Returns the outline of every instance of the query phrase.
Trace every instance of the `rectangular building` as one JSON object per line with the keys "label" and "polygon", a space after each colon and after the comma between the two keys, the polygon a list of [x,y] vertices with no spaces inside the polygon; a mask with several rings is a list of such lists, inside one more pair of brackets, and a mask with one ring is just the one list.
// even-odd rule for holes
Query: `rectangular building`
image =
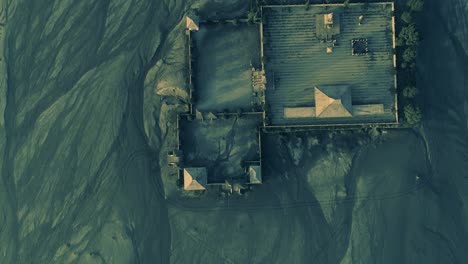
{"label": "rectangular building", "polygon": [[396,90],[396,73],[394,61],[394,50],[393,3],[374,3],[372,4],[351,4],[347,6],[341,4],[311,5],[307,10],[303,5],[291,6],[263,6],[262,11],[263,20],[262,31],[263,47],[267,85],[265,93],[267,125],[274,126],[341,125],[375,123],[397,123]]}

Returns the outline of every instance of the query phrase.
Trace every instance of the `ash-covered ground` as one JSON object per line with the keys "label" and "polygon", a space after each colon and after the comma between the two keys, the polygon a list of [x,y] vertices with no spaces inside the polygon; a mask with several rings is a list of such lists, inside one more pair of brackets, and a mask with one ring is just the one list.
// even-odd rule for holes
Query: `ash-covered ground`
{"label": "ash-covered ground", "polygon": [[164,158],[175,142],[174,113],[186,111],[184,12],[196,7],[203,17],[234,17],[245,14],[249,7],[248,1],[187,1],[157,0],[11,1],[1,0],[0,24],[1,30],[0,130],[0,263],[465,263],[468,240],[468,89],[466,78],[468,70],[468,2],[464,0],[427,0],[420,21],[423,36],[417,61],[418,87],[424,98],[424,120],[421,128],[414,130],[377,130],[321,132],[271,133],[264,136],[264,184],[243,196],[226,198],[180,197],[173,173],[167,168]]}

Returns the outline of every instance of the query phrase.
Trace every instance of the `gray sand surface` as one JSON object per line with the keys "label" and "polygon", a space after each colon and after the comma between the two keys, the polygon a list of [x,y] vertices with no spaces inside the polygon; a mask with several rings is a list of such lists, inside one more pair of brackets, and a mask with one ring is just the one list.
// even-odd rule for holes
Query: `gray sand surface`
{"label": "gray sand surface", "polygon": [[196,108],[205,111],[221,112],[225,110],[234,112],[238,109],[250,110],[252,98],[251,77],[251,64],[258,68],[260,59],[260,48],[259,29],[258,25],[251,25],[243,23],[238,25],[226,24],[220,25],[202,24],[200,31],[192,34],[194,40],[195,48],[194,54],[195,58],[195,89],[194,96],[196,99]]}
{"label": "gray sand surface", "polygon": [[265,152],[269,153],[264,169],[265,182],[246,195],[221,198],[211,195],[194,198],[182,197],[165,162],[165,154],[175,146],[174,113],[186,111],[186,91],[182,77],[184,45],[182,18],[185,10],[196,7],[207,18],[244,15],[249,7],[247,1],[175,1],[169,0],[117,1],[10,1],[0,0],[0,21],[6,46],[0,68],[0,263],[350,263],[465,263],[468,240],[468,163],[468,103],[466,73],[468,69],[468,25],[466,0],[427,0],[421,20],[423,39],[419,49],[417,75],[425,114],[421,129],[378,132],[358,131],[285,134],[270,134],[265,137]]}

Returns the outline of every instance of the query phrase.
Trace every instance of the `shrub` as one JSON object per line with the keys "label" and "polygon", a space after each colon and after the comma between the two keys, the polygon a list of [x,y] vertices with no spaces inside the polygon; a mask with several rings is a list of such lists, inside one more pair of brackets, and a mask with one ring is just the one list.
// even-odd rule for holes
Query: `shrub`
{"label": "shrub", "polygon": [[422,119],[422,113],[420,109],[411,105],[408,105],[404,107],[404,116],[407,123],[411,126],[414,126],[419,125]]}
{"label": "shrub", "polygon": [[402,55],[402,57],[403,61],[409,63],[407,62],[412,62],[416,57],[416,49],[413,47],[409,47],[405,49]]}
{"label": "shrub", "polygon": [[417,88],[414,86],[406,86],[402,91],[402,95],[407,98],[414,98],[418,92]]}
{"label": "shrub", "polygon": [[401,29],[399,36],[397,41],[399,46],[407,45],[408,46],[413,46],[418,44],[419,40],[419,33],[417,32],[414,24],[409,24]]}
{"label": "shrub", "polygon": [[406,23],[409,24],[412,22],[412,17],[410,12],[406,11],[404,12],[403,12],[401,16],[401,20]]}
{"label": "shrub", "polygon": [[417,12],[421,11],[424,4],[424,1],[422,0],[408,0],[407,4],[410,9]]}

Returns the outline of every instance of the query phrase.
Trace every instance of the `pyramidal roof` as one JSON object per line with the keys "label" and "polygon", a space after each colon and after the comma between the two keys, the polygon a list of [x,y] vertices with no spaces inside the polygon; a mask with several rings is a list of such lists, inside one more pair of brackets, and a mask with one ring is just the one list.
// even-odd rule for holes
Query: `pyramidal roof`
{"label": "pyramidal roof", "polygon": [[314,88],[315,96],[315,103],[316,117],[320,117],[324,118],[329,117],[348,117],[352,116],[352,112],[351,91],[349,86],[323,86]]}
{"label": "pyramidal roof", "polygon": [[199,29],[199,25],[198,17],[194,16],[196,15],[191,14],[186,16],[186,28],[191,31],[198,31]]}
{"label": "pyramidal roof", "polygon": [[262,178],[261,167],[257,165],[253,165],[249,167],[249,173],[250,183],[253,184],[261,184],[262,182]]}
{"label": "pyramidal roof", "polygon": [[184,190],[206,190],[207,180],[207,173],[206,168],[202,167],[200,168],[185,168],[183,174],[184,172]]}

